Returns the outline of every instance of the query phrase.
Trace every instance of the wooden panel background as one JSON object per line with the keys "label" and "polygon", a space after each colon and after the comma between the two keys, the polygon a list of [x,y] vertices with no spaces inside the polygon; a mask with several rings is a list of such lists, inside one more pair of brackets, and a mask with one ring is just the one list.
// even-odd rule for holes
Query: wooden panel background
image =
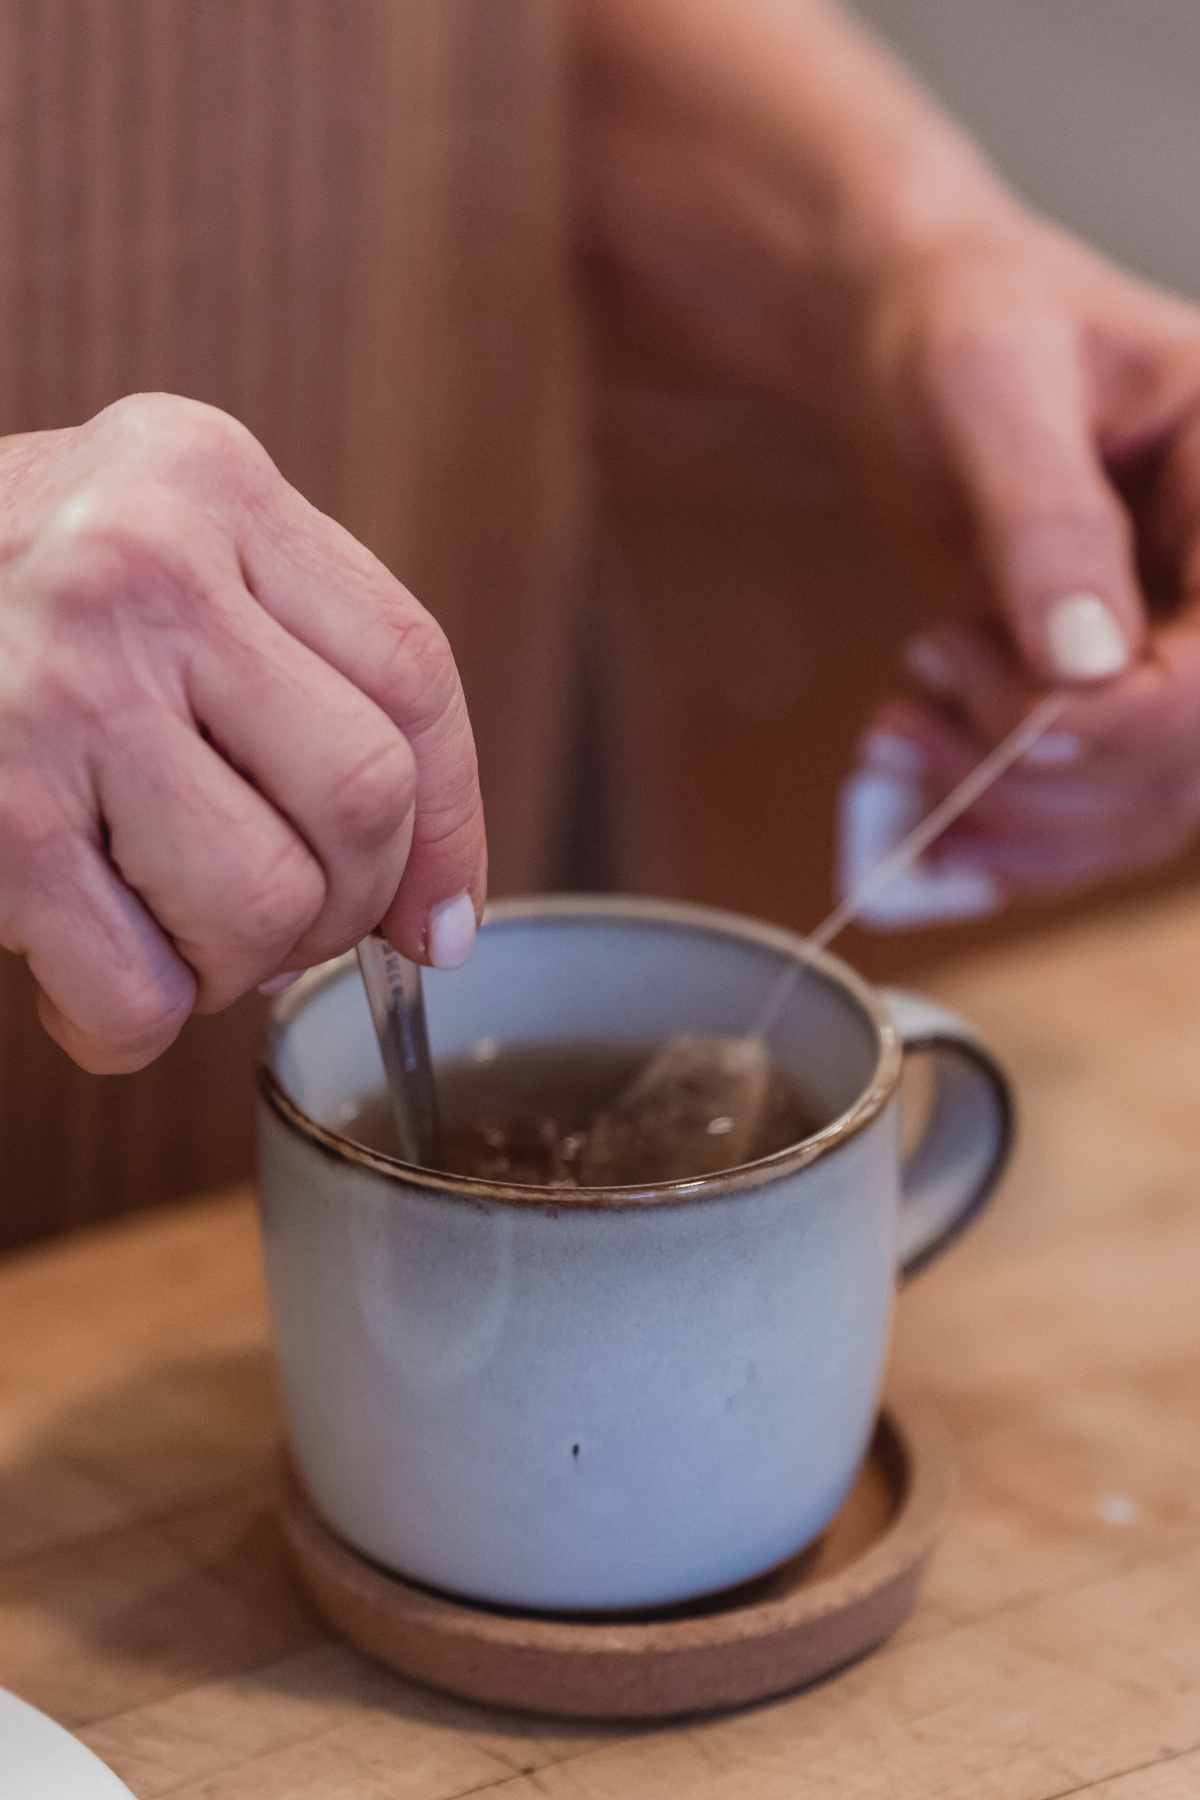
{"label": "wooden panel background", "polygon": [[[453,637],[478,728],[498,887],[512,889],[543,884],[562,759],[554,753],[566,684],[551,675],[565,657],[578,487],[572,342],[564,297],[561,59],[552,0],[0,0],[0,432],[70,426],[127,392],[162,388],[201,398],[240,416],[304,493],[368,541],[437,613]],[[251,1001],[220,1020],[194,1021],[160,1065],[133,1079],[85,1077],[39,1035],[25,967],[6,957],[0,969],[0,1243],[244,1173],[251,1157],[249,1062],[261,1010]]]}

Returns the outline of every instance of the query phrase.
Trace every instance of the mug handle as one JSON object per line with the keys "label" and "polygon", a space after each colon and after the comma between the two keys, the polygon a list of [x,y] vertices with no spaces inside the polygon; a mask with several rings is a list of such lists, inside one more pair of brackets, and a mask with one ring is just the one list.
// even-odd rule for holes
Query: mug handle
{"label": "mug handle", "polygon": [[925,1129],[902,1170],[897,1273],[902,1284],[949,1247],[984,1208],[1008,1162],[1014,1139],[1014,1100],[1009,1081],[967,1021],[931,1000],[897,989],[883,989],[883,996],[901,1036],[905,1056],[928,1055],[934,1060],[934,1085]]}

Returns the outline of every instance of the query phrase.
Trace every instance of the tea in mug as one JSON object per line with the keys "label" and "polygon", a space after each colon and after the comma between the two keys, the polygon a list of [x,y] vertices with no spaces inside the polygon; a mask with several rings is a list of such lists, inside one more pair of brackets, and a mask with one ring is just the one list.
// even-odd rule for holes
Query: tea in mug
{"label": "tea in mug", "polygon": [[[489,1181],[563,1189],[641,1186],[659,1182],[692,1180],[756,1160],[804,1140],[828,1122],[794,1078],[771,1062],[760,1040],[680,1033],[658,1045],[585,1042],[497,1049],[485,1042],[474,1055],[442,1061],[436,1068],[444,1172]],[[400,1153],[386,1093],[382,1087],[342,1110],[335,1125],[346,1137],[394,1157]]]}

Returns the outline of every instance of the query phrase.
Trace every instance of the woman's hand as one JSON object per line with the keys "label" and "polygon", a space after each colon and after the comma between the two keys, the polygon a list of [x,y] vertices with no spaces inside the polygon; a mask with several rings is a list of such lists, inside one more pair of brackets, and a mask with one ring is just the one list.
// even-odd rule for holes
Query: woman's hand
{"label": "woman's hand", "polygon": [[862,871],[1055,683],[1077,684],[1080,693],[1040,756],[1009,776],[941,843],[927,871],[872,910],[893,925],[994,909],[1009,890],[1077,882],[1166,857],[1188,841],[1200,806],[1200,311],[1133,280],[1020,206],[962,133],[872,37],[822,0],[575,0],[580,98],[580,189],[587,239],[678,324],[701,354],[747,380],[824,412],[848,444],[876,510],[919,562],[943,618],[910,653],[924,700],[889,703],[874,724],[846,804],[843,881]]}
{"label": "woman's hand", "polygon": [[1051,735],[940,841],[906,911],[901,892],[878,908],[880,923],[925,923],[948,872],[977,877],[975,911],[990,910],[1009,892],[1067,887],[1163,861],[1184,847],[1200,822],[1200,313],[1120,274],[1066,236],[1013,209],[898,265],[882,281],[865,342],[864,376],[846,423],[877,506],[923,568],[947,618],[909,645],[907,661],[920,698],[886,703],[863,744],[863,768],[844,799],[845,883],[887,846],[880,820],[923,813],[1030,710],[1042,684],[1072,684],[1076,695]]}
{"label": "woman's hand", "polygon": [[141,1067],[168,1046],[191,1011],[216,1012],[246,991],[344,951],[379,922],[406,955],[445,967],[466,960],[485,893],[486,852],[472,736],[452,655],[437,624],[363,547],[291,489],[250,434],[221,412],[167,395],[122,400],[83,427],[0,442],[0,944],[29,958],[46,1028],[83,1067],[108,1073]]}

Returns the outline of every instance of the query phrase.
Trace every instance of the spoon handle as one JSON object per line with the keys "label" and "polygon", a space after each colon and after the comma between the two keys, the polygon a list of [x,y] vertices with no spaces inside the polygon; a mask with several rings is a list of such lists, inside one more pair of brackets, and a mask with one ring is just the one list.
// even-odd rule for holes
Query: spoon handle
{"label": "spoon handle", "polygon": [[357,956],[380,1048],[403,1160],[418,1166],[437,1167],[439,1153],[439,1126],[436,1093],[426,1025],[420,966],[400,955],[377,930],[357,945]]}

